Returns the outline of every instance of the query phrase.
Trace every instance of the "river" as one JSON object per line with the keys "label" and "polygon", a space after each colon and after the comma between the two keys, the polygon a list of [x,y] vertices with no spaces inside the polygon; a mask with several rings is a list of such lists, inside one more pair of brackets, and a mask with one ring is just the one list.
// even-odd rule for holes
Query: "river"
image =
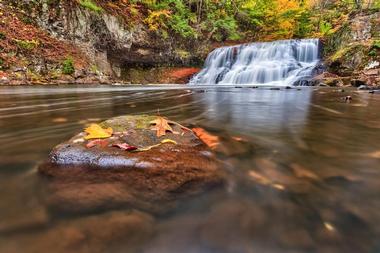
{"label": "river", "polygon": [[[279,89],[243,87],[237,88],[218,86],[191,87],[175,86],[164,87],[144,86],[124,87],[118,86],[42,87],[0,87],[0,252],[8,253],[19,252],[150,252],[154,253],[189,252],[221,253],[250,252],[270,253],[285,252],[369,252],[380,252],[380,95],[348,89],[342,91],[337,88],[306,88]],[[63,233],[62,226],[82,227],[84,217],[74,217],[54,214],[52,210],[45,210],[41,188],[44,183],[35,169],[47,156],[53,147],[82,130],[86,124],[103,120],[117,115],[144,114],[159,114],[186,125],[202,127],[214,134],[223,137],[228,151],[217,155],[225,162],[229,179],[225,188],[205,194],[193,200],[165,215],[154,215],[148,232],[130,232],[138,238],[132,242],[118,237],[111,242],[95,232],[79,239],[75,233]],[[237,151],[228,148],[230,138],[242,140],[245,144]],[[74,238],[80,244],[64,245],[62,241]],[[350,104],[344,100],[344,96],[352,96]]]}

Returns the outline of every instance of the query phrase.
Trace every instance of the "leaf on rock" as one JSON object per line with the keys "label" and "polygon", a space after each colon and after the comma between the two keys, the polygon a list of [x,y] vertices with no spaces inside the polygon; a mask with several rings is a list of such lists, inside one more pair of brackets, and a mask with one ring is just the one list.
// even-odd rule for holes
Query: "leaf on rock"
{"label": "leaf on rock", "polygon": [[111,146],[116,147],[117,147],[121,149],[127,151],[131,151],[139,149],[135,146],[130,145],[126,143],[121,143],[123,144],[114,144]]}
{"label": "leaf on rock", "polygon": [[173,134],[173,130],[169,124],[169,123],[165,118],[158,116],[156,120],[150,122],[150,124],[155,125],[150,129],[156,131],[157,131],[157,137],[160,137],[166,135],[166,131],[172,132]]}
{"label": "leaf on rock", "polygon": [[163,139],[165,140],[161,141],[161,145],[162,144],[168,143],[176,145],[178,143],[176,141],[169,139]]}
{"label": "leaf on rock", "polygon": [[93,139],[102,139],[111,137],[113,132],[113,129],[110,127],[106,129],[103,129],[100,125],[96,124],[91,124],[90,126],[85,129],[85,131],[88,135],[84,137],[86,140]]}
{"label": "leaf on rock", "polygon": [[153,148],[158,147],[162,144],[169,143],[177,145],[176,144],[178,143],[173,140],[169,139],[165,139],[158,144],[156,144],[151,146],[140,148],[136,150],[138,152],[142,152],[151,150]]}
{"label": "leaf on rock", "polygon": [[199,139],[203,141],[206,145],[212,149],[216,149],[217,147],[220,143],[219,137],[211,134],[202,128],[193,128],[192,130]]}
{"label": "leaf on rock", "polygon": [[89,141],[86,145],[87,148],[91,148],[96,146],[100,146],[104,148],[104,147],[108,146],[108,142],[107,140],[95,139],[96,140]]}

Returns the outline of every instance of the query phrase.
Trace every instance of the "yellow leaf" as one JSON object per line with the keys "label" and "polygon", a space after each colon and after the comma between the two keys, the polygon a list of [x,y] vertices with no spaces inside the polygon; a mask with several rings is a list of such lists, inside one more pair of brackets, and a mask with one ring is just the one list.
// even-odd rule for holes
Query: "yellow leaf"
{"label": "yellow leaf", "polygon": [[176,144],[178,143],[176,141],[169,139],[163,139],[165,140],[161,141],[161,144],[169,143],[177,145]]}
{"label": "yellow leaf", "polygon": [[173,130],[170,126],[168,121],[165,118],[158,116],[156,120],[150,122],[150,124],[156,125],[150,129],[157,131],[157,137],[160,137],[166,135],[166,131],[174,132],[173,131]]}
{"label": "yellow leaf", "polygon": [[111,127],[104,129],[100,126],[97,124],[91,124],[87,129],[86,127],[85,132],[89,134],[83,138],[87,139],[85,140],[93,139],[97,139],[108,138],[112,136],[113,130]]}

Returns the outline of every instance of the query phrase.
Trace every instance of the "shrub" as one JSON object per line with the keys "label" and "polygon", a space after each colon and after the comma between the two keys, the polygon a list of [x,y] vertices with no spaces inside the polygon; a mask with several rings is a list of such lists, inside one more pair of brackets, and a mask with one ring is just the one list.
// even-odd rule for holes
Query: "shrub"
{"label": "shrub", "polygon": [[375,40],[373,43],[372,48],[375,49],[380,49],[380,40]]}
{"label": "shrub", "polygon": [[62,73],[66,75],[70,75],[74,74],[75,70],[73,59],[70,57],[69,57],[65,59],[62,64]]}
{"label": "shrub", "polygon": [[5,40],[6,38],[6,37],[5,33],[1,32],[0,33],[0,40]]}
{"label": "shrub", "polygon": [[81,6],[95,12],[99,12],[98,13],[103,11],[104,10],[91,0],[81,0],[79,3]]}
{"label": "shrub", "polygon": [[329,22],[323,21],[320,24],[320,33],[323,35],[328,35],[332,33],[332,26]]}

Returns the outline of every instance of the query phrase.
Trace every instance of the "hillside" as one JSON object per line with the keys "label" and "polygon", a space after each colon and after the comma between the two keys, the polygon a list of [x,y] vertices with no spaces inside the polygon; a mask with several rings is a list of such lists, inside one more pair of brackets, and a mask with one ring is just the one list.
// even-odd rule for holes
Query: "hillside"
{"label": "hillside", "polygon": [[[361,76],[363,70],[370,65],[376,66],[379,55],[379,39],[378,28],[380,1],[346,1],[278,0],[214,1],[166,0],[160,1],[148,0],[138,1],[118,0],[112,1],[96,0],[52,0],[22,1],[2,0],[0,4],[2,21],[0,25],[1,67],[1,82],[6,84],[37,83],[105,83],[117,81],[140,83],[163,82],[186,82],[187,76],[194,73],[203,63],[207,55],[214,47],[256,41],[270,41],[280,39],[321,38],[325,45],[325,56],[329,71],[341,76]],[[363,55],[352,60],[351,50],[356,51],[359,46]],[[355,30],[368,31],[364,37],[355,37]],[[341,71],[341,66],[349,66],[345,71]],[[359,28],[355,27],[362,18]]]}

